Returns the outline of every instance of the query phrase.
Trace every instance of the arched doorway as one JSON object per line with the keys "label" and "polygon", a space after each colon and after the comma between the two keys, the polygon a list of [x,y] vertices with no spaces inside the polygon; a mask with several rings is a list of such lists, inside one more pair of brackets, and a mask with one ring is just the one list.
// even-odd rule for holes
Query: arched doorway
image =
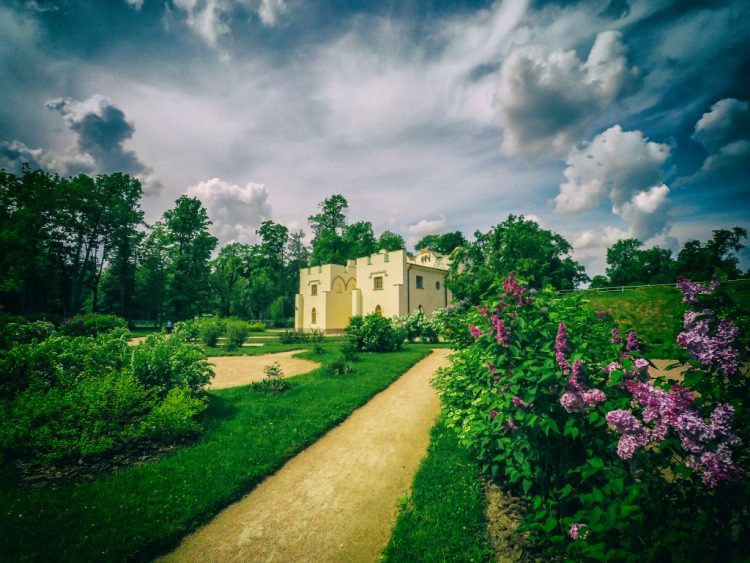
{"label": "arched doorway", "polygon": [[375,314],[378,316],[382,316],[382,309],[380,305],[377,305],[375,309]]}
{"label": "arched doorway", "polygon": [[313,307],[311,313],[311,322],[312,324],[316,324],[317,320],[317,315],[316,308]]}

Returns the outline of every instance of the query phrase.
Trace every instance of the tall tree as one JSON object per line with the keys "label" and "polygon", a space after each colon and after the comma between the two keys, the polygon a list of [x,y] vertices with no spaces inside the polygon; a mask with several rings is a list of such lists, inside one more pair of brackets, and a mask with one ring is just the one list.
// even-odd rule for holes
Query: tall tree
{"label": "tall tree", "polygon": [[344,196],[339,194],[334,194],[319,204],[320,212],[311,216],[308,218],[313,234],[313,246],[324,231],[341,235],[343,230],[346,225],[346,219],[345,212],[348,207],[348,202]]}
{"label": "tall tree", "polygon": [[371,222],[367,221],[358,221],[345,227],[343,233],[343,240],[347,259],[355,259],[359,257],[371,255],[377,251],[377,242],[375,238]]}
{"label": "tall tree", "polygon": [[379,237],[377,245],[377,250],[382,250],[395,251],[405,249],[405,242],[402,236],[389,230],[385,230]]}
{"label": "tall tree", "polygon": [[[638,285],[654,283],[668,283],[674,280],[674,263],[671,250],[661,248],[657,246],[649,249],[642,249],[643,243],[635,238],[619,240],[607,249],[607,267],[606,271],[608,278],[607,285],[619,286],[624,285]],[[597,278],[597,285],[604,282]]]}
{"label": "tall tree", "polygon": [[170,272],[172,268],[169,235],[163,222],[157,222],[150,229],[139,246],[138,253],[135,290],[137,307],[137,314],[143,318],[152,319],[160,323],[165,320],[166,312],[166,299]]}
{"label": "tall tree", "polygon": [[217,257],[211,261],[211,285],[217,295],[219,302],[219,315],[228,316],[233,313],[232,303],[237,288],[248,275],[249,271],[252,249],[249,245],[235,242],[222,247]]}
{"label": "tall tree", "polygon": [[720,270],[731,278],[736,278],[741,276],[738,259],[735,253],[743,249],[745,245],[740,241],[747,237],[747,230],[735,226],[731,231],[724,229],[714,230],[712,238],[703,245],[697,240],[688,240],[678,255],[676,268],[678,275],[695,280],[708,280],[714,275],[716,270]]}
{"label": "tall tree", "polygon": [[459,230],[441,234],[435,234],[427,235],[420,240],[415,246],[415,250],[427,249],[440,254],[449,255],[454,249],[467,243],[463,234]]}
{"label": "tall tree", "polygon": [[483,298],[495,291],[500,280],[510,272],[514,272],[532,287],[539,288],[549,285],[559,289],[571,289],[588,279],[582,266],[570,257],[571,245],[560,235],[541,228],[536,222],[527,220],[520,216],[509,215],[505,221],[486,233],[475,232],[475,240],[455,250],[448,283],[456,299],[477,303]]}
{"label": "tall tree", "polygon": [[167,234],[167,238],[171,260],[171,270],[168,276],[167,310],[169,315],[176,320],[188,318],[207,309],[209,298],[210,255],[218,243],[217,239],[208,233],[208,227],[211,223],[205,209],[197,198],[193,198],[182,195],[175,203],[175,207],[165,212],[163,220]]}
{"label": "tall tree", "polygon": [[263,265],[280,301],[280,317],[284,317],[286,313],[284,278],[285,269],[284,258],[284,249],[289,237],[288,228],[280,224],[267,220],[262,223],[257,232],[261,240],[259,247]]}

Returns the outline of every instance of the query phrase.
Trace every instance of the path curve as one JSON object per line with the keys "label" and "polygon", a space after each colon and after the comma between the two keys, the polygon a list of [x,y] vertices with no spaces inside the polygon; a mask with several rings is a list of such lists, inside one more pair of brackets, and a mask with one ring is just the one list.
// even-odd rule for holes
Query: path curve
{"label": "path curve", "polygon": [[290,377],[311,371],[318,368],[320,364],[313,361],[292,357],[302,350],[295,350],[285,352],[252,356],[247,355],[233,356],[215,356],[207,358],[214,367],[215,376],[208,388],[214,390],[245,385],[265,379],[264,368],[275,362],[279,363],[285,377]]}
{"label": "path curve", "polygon": [[165,561],[340,561],[344,562],[377,561],[386,546],[397,517],[397,502],[408,494],[414,475],[429,446],[429,432],[440,412],[440,402],[429,382],[438,367],[447,365],[448,349],[434,351],[317,442],[292,459],[245,497],[220,513],[208,524],[186,538],[177,550],[165,557]]}

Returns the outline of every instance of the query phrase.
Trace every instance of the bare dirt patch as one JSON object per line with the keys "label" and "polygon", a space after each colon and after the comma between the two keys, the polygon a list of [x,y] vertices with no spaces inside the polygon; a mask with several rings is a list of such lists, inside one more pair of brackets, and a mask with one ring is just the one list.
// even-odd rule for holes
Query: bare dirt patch
{"label": "bare dirt patch", "polygon": [[440,412],[440,403],[429,382],[438,366],[447,364],[448,350],[435,350],[432,355],[417,364],[386,390],[377,395],[340,425],[293,459],[244,498],[223,511],[210,523],[185,539],[176,551],[165,558],[171,561],[377,561],[388,540],[398,512],[398,501],[408,494],[415,473],[427,450],[430,430]]}
{"label": "bare dirt patch", "polygon": [[488,531],[494,555],[494,560],[499,563],[512,563],[524,560],[524,554],[523,550],[525,538],[517,530],[523,520],[521,500],[504,491],[496,484],[485,480],[484,486],[487,503],[486,513],[488,524]]}
{"label": "bare dirt patch", "polygon": [[674,360],[654,359],[650,360],[657,369],[650,369],[650,376],[655,377],[662,376],[671,381],[676,382],[682,382],[684,373],[687,369],[686,366],[681,366],[671,369],[666,368],[676,362]]}
{"label": "bare dirt patch", "polygon": [[254,356],[220,356],[210,357],[209,361],[214,367],[216,375],[208,388],[214,390],[245,385],[263,380],[265,376],[263,368],[277,361],[280,365],[285,377],[290,377],[311,371],[319,367],[318,362],[293,357],[294,354],[298,354],[300,350]]}

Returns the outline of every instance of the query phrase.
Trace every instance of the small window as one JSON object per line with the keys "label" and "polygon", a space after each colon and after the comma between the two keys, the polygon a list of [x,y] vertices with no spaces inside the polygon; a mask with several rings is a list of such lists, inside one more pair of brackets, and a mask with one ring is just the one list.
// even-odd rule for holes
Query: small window
{"label": "small window", "polygon": [[378,316],[382,316],[382,309],[380,305],[377,305],[375,309],[375,314]]}
{"label": "small window", "polygon": [[384,262],[389,262],[389,254],[386,252],[384,255]]}
{"label": "small window", "polygon": [[313,284],[312,286],[311,284],[311,295],[313,296],[317,296],[317,284]]}
{"label": "small window", "polygon": [[383,278],[380,276],[378,276],[374,278],[374,289],[377,290],[382,290],[383,288]]}
{"label": "small window", "polygon": [[423,289],[424,287],[424,283],[423,276],[416,275],[416,288],[419,289]]}
{"label": "small window", "polygon": [[435,284],[436,291],[437,290],[441,289],[440,288],[440,281],[436,281]]}
{"label": "small window", "polygon": [[312,308],[311,315],[311,322],[312,324],[316,324],[317,320],[317,315],[316,308]]}
{"label": "small window", "polygon": [[372,264],[372,260],[371,256],[368,256],[367,259],[367,264],[370,265]]}

